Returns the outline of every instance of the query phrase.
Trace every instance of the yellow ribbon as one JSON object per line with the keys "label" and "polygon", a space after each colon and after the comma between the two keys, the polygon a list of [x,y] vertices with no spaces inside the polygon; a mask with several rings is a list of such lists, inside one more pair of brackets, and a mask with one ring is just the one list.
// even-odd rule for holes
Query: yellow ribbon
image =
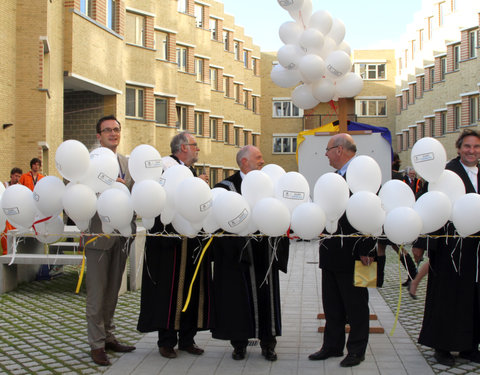
{"label": "yellow ribbon", "polygon": [[397,309],[393,326],[390,332],[390,336],[394,336],[393,335],[395,331],[398,320],[400,310],[402,293],[402,287],[401,266],[401,258],[400,258],[403,252],[403,245],[400,245],[400,247],[398,253],[399,254],[398,263],[399,284],[399,295],[397,305]]}
{"label": "yellow ribbon", "polygon": [[[96,240],[96,239],[100,237],[100,235],[97,235],[86,242],[83,246],[82,261],[80,273],[79,278],[76,289],[75,293],[78,294],[82,283],[85,269],[85,247],[89,244]],[[108,238],[110,238],[110,236],[106,235],[104,235]]]}
{"label": "yellow ribbon", "polygon": [[313,135],[318,132],[338,132],[339,130],[339,125],[334,125],[332,121],[331,123],[312,129],[306,130],[298,133],[297,140],[296,160],[298,165],[298,153],[299,147],[304,140],[305,140],[305,136],[309,135]]}
{"label": "yellow ribbon", "polygon": [[205,253],[208,248],[210,245],[214,237],[214,235],[212,235],[205,246],[202,251],[196,268],[190,284],[186,301],[184,307],[183,306],[182,312],[186,311],[189,305],[191,297],[193,286],[194,283],[199,269]]}

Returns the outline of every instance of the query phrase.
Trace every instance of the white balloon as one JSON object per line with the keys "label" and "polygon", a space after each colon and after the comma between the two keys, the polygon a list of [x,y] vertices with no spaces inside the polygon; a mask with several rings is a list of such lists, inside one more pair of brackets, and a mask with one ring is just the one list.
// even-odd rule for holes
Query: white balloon
{"label": "white balloon", "polygon": [[423,225],[421,232],[421,234],[431,233],[443,227],[448,220],[452,212],[452,205],[447,195],[439,191],[429,191],[419,197],[413,206],[414,210],[418,213],[422,221]]}
{"label": "white balloon", "polygon": [[329,36],[325,36],[324,39],[324,43],[323,47],[320,51],[320,56],[325,60],[331,53],[337,49],[337,45],[335,41],[330,37]]}
{"label": "white balloon", "polygon": [[127,186],[123,183],[118,181],[115,181],[111,186],[110,188],[113,188],[118,189],[123,191],[127,194],[130,195],[130,191]]}
{"label": "white balloon", "polygon": [[299,41],[299,45],[308,52],[312,50],[320,51],[323,47],[324,41],[324,35],[318,29],[314,28],[307,28],[301,33]]}
{"label": "white balloon", "polygon": [[173,197],[171,200],[167,199],[166,203],[167,202],[165,207],[161,213],[161,217],[160,218],[163,225],[167,225],[170,224],[175,216],[176,212],[173,202],[175,202],[174,201]]}
{"label": "white balloon", "polygon": [[261,232],[272,237],[280,236],[286,233],[290,225],[290,212],[286,205],[284,204],[278,199],[271,197],[260,199],[253,209],[252,218],[255,223]]}
{"label": "white balloon", "polygon": [[414,145],[411,152],[411,160],[416,173],[429,182],[433,182],[439,178],[444,170],[447,156],[446,157],[446,152],[442,144],[436,139],[429,137],[425,137],[418,140]]}
{"label": "white balloon", "polygon": [[280,6],[286,10],[289,11],[299,10],[301,9],[304,2],[304,0],[277,0]]}
{"label": "white balloon", "polygon": [[475,193],[468,193],[457,199],[453,205],[452,216],[452,220],[455,227],[460,236],[465,237],[472,235],[480,231],[480,215],[478,214],[480,211],[480,195]]}
{"label": "white balloon", "polygon": [[207,183],[203,180],[197,177],[189,177],[180,182],[176,190],[175,201],[177,212],[189,221],[195,223],[203,221],[211,208],[212,204],[212,193]]}
{"label": "white balloon", "polygon": [[298,10],[290,10],[289,13],[292,18],[298,22],[305,28],[308,24],[312,14],[312,0],[304,0],[302,7]]}
{"label": "white balloon", "polygon": [[337,80],[341,78],[347,74],[351,70],[352,62],[348,54],[341,50],[337,50],[332,52],[327,56],[325,60],[326,66],[326,74],[333,79]]}
{"label": "white balloon", "polygon": [[334,18],[332,21],[332,25],[328,35],[330,37],[337,43],[335,44],[340,44],[343,40],[345,36],[346,31],[344,23],[340,19]]}
{"label": "white balloon", "polygon": [[[204,220],[203,219],[202,226],[203,230],[207,233],[213,233],[219,229],[220,227],[215,218],[213,213],[213,209],[210,209],[207,215]],[[212,198],[212,206],[217,196],[227,191],[226,189],[220,188],[216,187],[218,188],[214,188],[211,190]]]}
{"label": "white balloon", "polygon": [[325,229],[328,233],[332,234],[336,232],[338,228],[338,219],[336,220],[332,220],[327,218],[326,224],[325,225]]}
{"label": "white balloon", "polygon": [[296,22],[289,21],[282,24],[279,29],[279,36],[284,44],[298,44],[300,36],[303,31],[303,27]]}
{"label": "white balloon", "polygon": [[451,201],[452,206],[454,205],[455,201],[466,193],[465,186],[461,178],[454,172],[450,170],[444,170],[438,179],[428,184],[428,191],[439,191],[445,193]]}
{"label": "white balloon", "polygon": [[62,180],[54,176],[46,176],[39,180],[35,186],[33,192],[33,197],[35,201],[36,208],[45,216],[58,216],[63,210],[62,198],[66,188]]}
{"label": "white balloon", "polygon": [[329,79],[325,78],[312,84],[312,93],[315,99],[316,99],[323,103],[328,102],[332,99],[335,92],[335,88],[332,81]]}
{"label": "white balloon", "polygon": [[[343,177],[338,174],[332,172],[328,172],[319,177],[314,186],[314,203],[318,204],[324,211],[329,222],[336,221],[342,216],[346,208],[349,198],[349,189],[347,183]],[[332,227],[333,223],[329,226]]]}
{"label": "white balloon", "polygon": [[248,221],[247,226],[243,231],[238,234],[241,236],[246,236],[252,234],[253,234],[259,231],[259,229],[255,222],[251,217]]}
{"label": "white balloon", "polygon": [[326,65],[322,58],[317,55],[311,54],[307,54],[300,60],[299,67],[300,72],[304,82],[309,83],[321,80],[325,73]]}
{"label": "white balloon", "polygon": [[290,70],[297,69],[301,58],[305,55],[305,51],[300,48],[299,46],[291,44],[282,46],[277,53],[277,57],[279,64],[285,68]]}
{"label": "white balloon", "polygon": [[173,217],[172,224],[176,232],[180,233],[182,235],[189,237],[189,238],[193,238],[198,234],[198,230],[194,228],[194,227],[188,220],[178,213]]}
{"label": "white balloon", "polygon": [[310,202],[303,203],[295,208],[292,213],[291,220],[291,229],[294,231],[295,235],[302,239],[309,240],[316,238],[322,233],[325,227],[326,219],[325,214],[318,204]]}
{"label": "white balloon", "polygon": [[[0,232],[3,232],[5,229],[7,217],[4,212],[3,209],[0,209]],[[0,208],[1,206],[1,200],[0,202]]]}
{"label": "white balloon", "polygon": [[349,44],[347,42],[343,41],[338,45],[338,49],[344,51],[349,56],[351,56],[351,48]]}
{"label": "white balloon", "polygon": [[286,173],[286,171],[280,166],[276,164],[267,164],[262,167],[261,171],[265,173],[270,177],[272,181],[274,186],[275,186],[280,177]]}
{"label": "white balloon", "polygon": [[[37,240],[43,243],[48,243],[48,244],[56,242],[63,237],[64,229],[64,223],[62,218],[58,215],[51,218],[50,220],[35,224],[35,229],[37,233],[35,236]],[[43,218],[37,216],[35,222]]]}
{"label": "white balloon", "polygon": [[94,215],[96,211],[96,203],[97,199],[94,191],[88,186],[81,184],[73,184],[68,186],[62,198],[62,202],[64,209],[67,214],[75,223],[81,231],[85,231],[88,227],[88,222]]}
{"label": "white balloon", "polygon": [[297,172],[289,172],[283,175],[282,175],[275,186],[275,197],[281,202],[286,205],[290,212],[292,212],[294,208],[301,204],[309,201],[310,191],[308,182],[304,176]]}
{"label": "white balloon", "polygon": [[60,174],[66,179],[70,181],[76,181],[83,177],[87,171],[90,163],[90,158],[88,150],[83,143],[76,140],[66,140],[57,149],[55,155],[55,161],[56,167]]}
{"label": "white balloon", "polygon": [[0,198],[1,196],[5,190],[5,187],[3,183],[0,183]]}
{"label": "white balloon", "polygon": [[34,220],[36,213],[36,209],[32,191],[24,185],[16,184],[8,187],[3,194],[1,199],[2,209],[9,222],[16,227],[30,228]]}
{"label": "white balloon", "polygon": [[100,193],[111,187],[118,177],[120,169],[117,159],[112,157],[107,154],[102,154],[90,160],[90,165],[85,175],[81,178],[80,183],[88,186],[98,193]]}
{"label": "white balloon", "polygon": [[142,223],[143,227],[147,230],[151,229],[154,225],[155,221],[155,218],[150,218],[142,217]]}
{"label": "white balloon", "polygon": [[396,244],[407,244],[411,243],[417,239],[422,229],[422,221],[418,213],[410,207],[397,207],[388,213],[385,218],[384,229],[385,234],[389,240]]}
{"label": "white balloon", "polygon": [[250,205],[253,208],[258,201],[263,198],[268,197],[274,197],[274,186],[273,182],[269,176],[265,173],[259,170],[252,170],[244,177],[241,184],[241,188],[242,194]]}
{"label": "white balloon", "polygon": [[311,86],[306,84],[298,86],[293,90],[292,95],[292,102],[298,107],[304,109],[310,109],[316,107],[319,103],[319,101],[313,97],[312,92]]}
{"label": "white balloon", "polygon": [[328,11],[324,10],[320,10],[315,12],[314,12],[310,18],[309,27],[313,27],[316,28],[325,35],[330,31],[332,25],[333,19],[331,15]]}
{"label": "white balloon", "polygon": [[374,235],[383,224],[385,219],[385,212],[381,206],[381,201],[379,197],[370,191],[360,191],[353,194],[349,199],[346,210],[346,215],[349,222],[354,228],[363,233],[369,235]]}
{"label": "white balloon", "polygon": [[141,180],[140,182],[136,182],[132,189],[131,200],[133,208],[142,219],[153,219],[161,213],[165,206],[166,202],[166,194],[164,189],[158,182],[151,180]]}
{"label": "white balloon", "polygon": [[[167,195],[170,194],[172,199],[174,199],[175,192],[179,184],[184,180],[189,177],[193,177],[193,174],[189,168],[183,165],[178,164],[171,167],[165,170],[165,171],[159,180],[160,185],[164,187],[167,193]],[[167,197],[169,199],[171,198]]]}
{"label": "white balloon", "polygon": [[128,167],[130,174],[134,180],[136,182],[147,179],[158,180],[162,174],[163,166],[160,153],[151,145],[143,144],[136,147],[131,153],[128,162]]}
{"label": "white balloon", "polygon": [[93,159],[101,155],[107,155],[111,157],[116,158],[116,156],[114,152],[108,148],[104,147],[98,147],[90,152],[90,159]]}
{"label": "white balloon", "polygon": [[289,88],[297,85],[301,80],[301,76],[299,70],[293,69],[289,70],[280,65],[275,65],[272,69],[271,74],[271,78],[274,83],[278,86],[284,88]]}
{"label": "white balloon", "polygon": [[381,170],[377,162],[372,157],[365,155],[361,155],[353,158],[347,169],[346,176],[346,180],[352,193],[364,190],[369,191],[376,194],[382,181]]}
{"label": "white balloon", "polygon": [[118,189],[109,189],[102,192],[97,201],[97,212],[102,222],[109,226],[122,231],[129,227],[133,217],[133,208],[130,196]]}
{"label": "white balloon", "polygon": [[248,226],[248,221],[250,220],[251,212],[249,204],[243,196],[233,191],[226,191],[226,192],[217,196],[213,203],[212,208],[215,219],[220,227],[225,231],[238,234],[244,231]]}
{"label": "white balloon", "polygon": [[348,98],[353,97],[359,94],[362,90],[364,85],[363,80],[359,74],[351,72],[347,72],[340,80],[336,81],[336,93],[339,98]]}
{"label": "white balloon", "polygon": [[408,207],[413,207],[415,203],[415,196],[411,188],[404,182],[400,180],[394,179],[386,182],[381,188],[378,195],[381,200],[382,206],[386,213],[397,207],[403,206]]}

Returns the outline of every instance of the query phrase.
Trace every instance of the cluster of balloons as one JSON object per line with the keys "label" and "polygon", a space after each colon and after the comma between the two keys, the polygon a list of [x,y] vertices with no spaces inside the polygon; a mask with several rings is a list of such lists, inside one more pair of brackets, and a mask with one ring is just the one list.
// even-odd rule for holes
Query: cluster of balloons
{"label": "cluster of balloons", "polygon": [[304,109],[314,108],[321,102],[327,102],[345,97],[352,97],[360,93],[363,87],[363,81],[359,74],[351,72],[352,63],[350,58],[351,50],[348,44],[343,40],[345,35],[345,24],[340,20],[332,17],[328,11],[324,10],[315,11],[312,15],[312,0],[277,0],[284,9],[288,10],[294,21],[285,22],[280,26],[279,35],[284,45],[278,50],[277,57],[279,64],[274,66],[271,72],[271,79],[277,85],[284,88],[288,88],[296,86],[292,93],[292,101],[298,107]]}

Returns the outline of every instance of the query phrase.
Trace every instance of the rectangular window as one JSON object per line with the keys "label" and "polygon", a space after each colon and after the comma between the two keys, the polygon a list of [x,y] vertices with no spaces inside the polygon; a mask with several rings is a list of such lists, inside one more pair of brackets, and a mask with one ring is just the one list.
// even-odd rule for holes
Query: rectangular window
{"label": "rectangular window", "polygon": [[224,76],[223,79],[223,86],[224,96],[228,98],[231,97],[230,88],[230,79],[232,78]]}
{"label": "rectangular window", "polygon": [[273,153],[276,154],[280,153],[285,154],[291,154],[296,153],[297,141],[297,137],[295,136],[274,136],[273,139]]}
{"label": "rectangular window", "polygon": [[196,80],[199,82],[203,82],[203,74],[204,60],[200,58],[195,58],[195,68]]}
{"label": "rectangular window", "polygon": [[248,109],[249,92],[245,90],[243,90],[243,103],[245,108]]}
{"label": "rectangular window", "polygon": [[478,96],[473,96],[469,98],[469,107],[470,105],[469,113],[469,123],[472,124],[476,124],[478,120],[478,106],[479,102],[478,100]]}
{"label": "rectangular window", "polygon": [[228,144],[229,142],[229,124],[225,123],[227,124],[224,124],[224,142]]}
{"label": "rectangular window", "polygon": [[460,128],[461,122],[461,106],[459,105],[455,105],[453,109],[454,111],[453,115],[454,125],[454,129],[457,130]]}
{"label": "rectangular window", "polygon": [[139,118],[143,118],[144,114],[144,90],[139,88],[127,87],[126,90],[126,116]]}
{"label": "rectangular window", "polygon": [[243,145],[248,145],[248,132],[246,131],[243,132],[243,136],[244,140],[243,141]]}
{"label": "rectangular window", "polygon": [[421,76],[420,81],[421,79],[422,95],[423,97],[423,93],[426,89],[425,82],[425,77],[423,76]]}
{"label": "rectangular window", "polygon": [[427,29],[428,35],[428,40],[432,40],[433,34],[433,17],[428,17],[427,19],[427,23],[428,31]]}
{"label": "rectangular window", "polygon": [[212,186],[216,184],[218,182],[217,178],[217,169],[215,168],[210,168],[210,174],[209,179],[211,187]]}
{"label": "rectangular window", "polygon": [[257,113],[258,107],[258,97],[256,96],[252,96],[252,109],[253,113],[257,114],[258,112]]}
{"label": "rectangular window", "polygon": [[411,56],[412,60],[415,59],[416,47],[416,40],[412,40]]}
{"label": "rectangular window", "polygon": [[177,11],[182,13],[186,13],[187,9],[187,0],[178,0],[177,9]]}
{"label": "rectangular window", "polygon": [[234,84],[234,97],[235,103],[240,103],[240,85],[238,84]]}
{"label": "rectangular window", "polygon": [[187,48],[183,47],[178,47],[178,45],[176,49],[177,55],[177,60],[178,70],[184,72],[186,72],[187,68]]}
{"label": "rectangular window", "polygon": [[423,122],[418,125],[419,127],[420,132],[419,133],[419,138],[421,138],[425,137],[425,123]]}
{"label": "rectangular window", "polygon": [[157,57],[158,59],[167,61],[168,59],[168,33],[162,32],[156,32],[155,35],[155,47],[157,51]]}
{"label": "rectangular window", "polygon": [[371,117],[386,116],[386,100],[382,99],[370,99],[368,100],[356,100],[356,112],[357,116],[367,116]]}
{"label": "rectangular window", "polygon": [[215,118],[210,118],[209,120],[210,134],[210,138],[216,140],[217,140],[217,119]]}
{"label": "rectangular window", "polygon": [[446,57],[442,57],[441,59],[440,57],[440,66],[441,72],[440,77],[442,81],[445,80],[446,68]]}
{"label": "rectangular window", "polygon": [[235,60],[240,60],[240,43],[236,41],[234,41],[234,54]]}
{"label": "rectangular window", "polygon": [[460,45],[455,45],[453,48],[453,69],[455,70],[459,70],[460,52]]}
{"label": "rectangular window", "polygon": [[218,73],[217,69],[214,68],[210,68],[210,83],[212,87],[212,90],[217,90],[218,86]]}
{"label": "rectangular window", "polygon": [[252,134],[252,145],[254,146],[258,146],[258,135],[254,134]]}
{"label": "rectangular window", "polygon": [[442,27],[444,23],[445,7],[445,3],[443,2],[438,4],[439,8],[439,22],[438,22],[440,27]]}
{"label": "rectangular window", "polygon": [[224,49],[225,51],[229,51],[229,32],[227,31],[223,31],[222,36],[223,37]]}
{"label": "rectangular window", "polygon": [[218,30],[217,32],[218,22],[216,19],[210,18],[209,22],[209,26],[212,40],[217,40]]}
{"label": "rectangular window", "polygon": [[430,68],[432,69],[429,69],[430,76],[429,77],[429,85],[428,89],[431,90],[433,89],[433,86],[435,78],[435,73],[434,68]]}
{"label": "rectangular window", "polygon": [[292,101],[288,100],[283,100],[279,101],[274,101],[273,104],[273,117],[302,117],[303,115],[297,106],[294,105]]}
{"label": "rectangular window", "polygon": [[203,14],[204,10],[202,5],[195,4],[194,7],[194,14],[196,22],[196,27],[203,28]]}
{"label": "rectangular window", "polygon": [[187,107],[185,106],[177,105],[176,108],[177,121],[176,122],[176,127],[181,130],[186,130],[187,128]]}
{"label": "rectangular window", "polygon": [[419,49],[421,50],[423,49],[424,35],[424,29],[420,29],[419,32]]}
{"label": "rectangular window", "polygon": [[204,113],[200,112],[195,112],[194,127],[194,133],[199,135],[203,135],[203,127]]}
{"label": "rectangular window", "polygon": [[377,80],[386,78],[386,64],[370,64],[360,63],[355,65],[355,71],[365,80]]}
{"label": "rectangular window", "polygon": [[90,17],[91,17],[92,13],[92,0],[80,0],[80,12]]}
{"label": "rectangular window", "polygon": [[145,17],[134,13],[126,12],[126,42],[129,43],[142,46],[145,46]]}
{"label": "rectangular window", "polygon": [[155,101],[155,122],[161,124],[167,124],[167,112],[168,114],[167,105],[167,99],[157,98]]}
{"label": "rectangular window", "polygon": [[111,29],[112,30],[116,30],[116,16],[115,18],[116,13],[117,1],[115,0],[107,0],[107,5],[106,3],[107,9],[106,8],[107,18],[107,27]]}
{"label": "rectangular window", "polygon": [[254,75],[258,75],[257,70],[257,59],[253,58],[252,59],[252,67],[253,73]]}
{"label": "rectangular window", "polygon": [[247,68],[248,68],[248,52],[245,50],[244,49],[243,55],[244,67]]}
{"label": "rectangular window", "polygon": [[470,31],[468,36],[469,48],[469,58],[473,58],[477,56],[476,47],[477,49],[477,37],[478,31],[476,30],[472,30],[474,31]]}
{"label": "rectangular window", "polygon": [[234,129],[234,142],[235,146],[240,146],[240,128],[236,127]]}
{"label": "rectangular window", "polygon": [[440,117],[440,127],[441,135],[445,135],[447,132],[447,113],[445,112],[441,112]]}

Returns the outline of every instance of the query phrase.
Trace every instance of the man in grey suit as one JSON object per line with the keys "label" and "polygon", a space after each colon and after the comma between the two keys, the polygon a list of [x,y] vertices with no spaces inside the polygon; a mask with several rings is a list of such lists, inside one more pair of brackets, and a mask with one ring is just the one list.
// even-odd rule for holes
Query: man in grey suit
{"label": "man in grey suit", "polygon": [[[111,364],[104,350],[111,350],[117,352],[129,352],[135,350],[134,346],[123,345],[117,341],[113,333],[115,328],[113,319],[126,262],[132,238],[123,237],[114,235],[109,238],[101,236],[85,246],[85,251],[87,262],[86,285],[87,289],[86,306],[86,313],[89,344],[91,348],[91,354],[93,361],[99,365],[106,366]],[[121,125],[115,117],[111,115],[99,119],[96,126],[96,134],[101,146],[108,148],[116,154],[120,167],[120,171],[117,180],[131,189],[133,182],[128,170],[128,160],[125,156],[115,153],[121,137]],[[89,233],[102,233],[102,225],[99,217],[97,213],[90,222]],[[132,233],[136,233],[136,225],[132,219]],[[84,238],[85,244],[93,236]]]}

